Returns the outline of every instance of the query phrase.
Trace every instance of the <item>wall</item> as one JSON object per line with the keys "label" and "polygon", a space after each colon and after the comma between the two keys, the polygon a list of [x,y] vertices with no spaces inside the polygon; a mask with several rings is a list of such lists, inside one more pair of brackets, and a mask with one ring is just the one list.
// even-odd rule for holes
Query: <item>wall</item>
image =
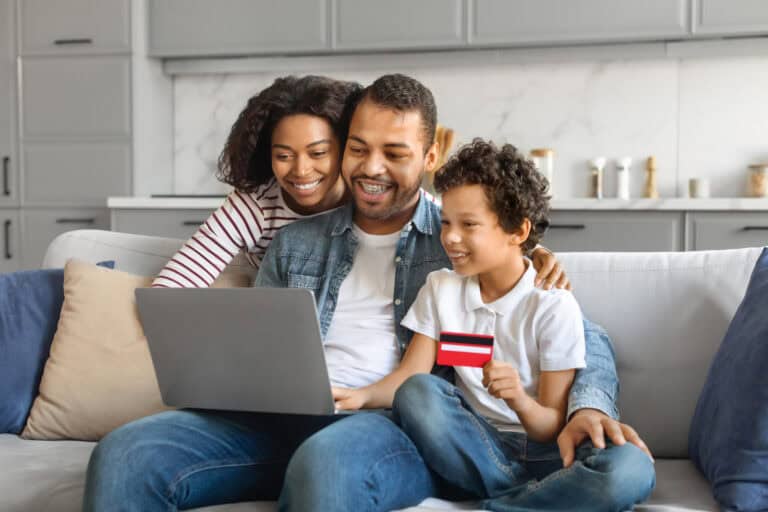
{"label": "wall", "polygon": [[[645,159],[649,154],[657,156],[659,189],[662,197],[686,196],[689,177],[709,177],[713,197],[744,196],[748,164],[768,160],[768,57],[723,58],[593,61],[485,66],[395,69],[355,72],[330,68],[323,74],[368,83],[381,74],[398,71],[412,75],[430,87],[436,97],[439,122],[456,130],[458,144],[476,136],[512,143],[521,148],[552,147],[556,152],[553,192],[559,198],[588,196],[588,158],[602,155],[611,159],[606,174],[606,196],[615,195],[615,159],[626,155],[636,158],[632,168],[632,196],[641,195]],[[174,81],[174,193],[197,194],[224,192],[228,189],[214,179],[216,160],[232,124],[250,96],[270,83],[279,73],[266,73],[175,76]],[[298,68],[293,74],[305,74]]]}

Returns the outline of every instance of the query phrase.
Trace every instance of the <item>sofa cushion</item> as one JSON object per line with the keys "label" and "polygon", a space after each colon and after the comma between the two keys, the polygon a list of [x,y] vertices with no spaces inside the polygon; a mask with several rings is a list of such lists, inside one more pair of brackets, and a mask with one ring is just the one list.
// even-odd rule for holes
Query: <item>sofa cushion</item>
{"label": "sofa cushion", "polygon": [[[70,260],[64,268],[64,299],[58,326],[40,384],[40,393],[34,403],[22,436],[31,439],[64,439],[97,440],[115,428],[129,421],[164,409],[146,342],[136,311],[134,294],[135,288],[150,286],[152,278],[97,267],[85,262]],[[213,286],[249,286],[249,278],[241,274],[224,272]]]}
{"label": "sofa cushion", "polygon": [[758,259],[745,295],[727,331],[710,369],[692,420],[689,441],[690,455],[712,484],[715,497],[725,509],[744,511],[768,510],[768,387],[766,378],[768,365],[768,247]]}
{"label": "sofa cushion", "polygon": [[[18,433],[22,430],[37,392],[44,365],[47,358],[63,301],[64,269],[47,269],[0,274],[0,323],[0,417],[0,433]],[[102,266],[113,267],[115,262],[101,262]]]}

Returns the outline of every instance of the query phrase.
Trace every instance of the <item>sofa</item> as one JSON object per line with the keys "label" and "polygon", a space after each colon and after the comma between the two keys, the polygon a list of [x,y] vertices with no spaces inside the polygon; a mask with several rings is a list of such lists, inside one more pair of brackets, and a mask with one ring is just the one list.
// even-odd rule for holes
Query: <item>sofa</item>
{"label": "sofa", "polygon": [[[621,384],[620,405],[623,420],[637,429],[656,456],[657,487],[648,502],[635,508],[641,511],[718,511],[707,482],[687,457],[687,440],[690,421],[711,360],[742,297],[761,248],[732,250],[670,253],[564,253],[558,255],[574,286],[574,292],[586,316],[605,327],[614,341]],[[80,511],[87,462],[94,443],[74,441],[31,441],[3,433],[0,437],[0,510],[7,512],[36,511]],[[42,266],[46,268],[62,267],[70,257],[88,261],[115,260],[117,269],[141,275],[154,275],[180,246],[179,240],[94,230],[77,230],[60,235],[50,244]],[[270,511],[276,508],[273,502],[229,504],[203,509],[213,511]],[[473,509],[473,503],[453,503],[432,499],[408,510]]]}

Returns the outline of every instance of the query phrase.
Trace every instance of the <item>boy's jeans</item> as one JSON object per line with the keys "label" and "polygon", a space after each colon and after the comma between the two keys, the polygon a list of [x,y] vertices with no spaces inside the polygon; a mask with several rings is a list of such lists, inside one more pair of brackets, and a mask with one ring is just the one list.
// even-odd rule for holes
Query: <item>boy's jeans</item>
{"label": "boy's jeans", "polygon": [[568,469],[563,469],[556,443],[544,444],[530,440],[522,433],[500,432],[472,409],[458,388],[443,380],[429,375],[416,375],[405,382],[396,395],[393,408],[394,419],[415,444],[429,467],[449,484],[473,496],[487,498],[483,508],[497,511],[548,510],[622,511],[647,498],[654,487],[655,475],[651,460],[634,445],[613,446],[605,450],[594,449],[588,442],[579,447],[576,462]]}

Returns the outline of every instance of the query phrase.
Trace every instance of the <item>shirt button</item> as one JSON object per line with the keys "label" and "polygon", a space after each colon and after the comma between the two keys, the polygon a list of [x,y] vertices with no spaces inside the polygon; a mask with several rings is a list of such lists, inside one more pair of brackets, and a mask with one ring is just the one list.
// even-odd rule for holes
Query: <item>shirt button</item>
{"label": "shirt button", "polygon": [[395,262],[398,263],[402,262],[401,261],[401,257],[399,256],[398,256],[395,258]]}
{"label": "shirt button", "polygon": [[395,299],[394,304],[397,306],[401,305],[402,301],[399,299]]}

